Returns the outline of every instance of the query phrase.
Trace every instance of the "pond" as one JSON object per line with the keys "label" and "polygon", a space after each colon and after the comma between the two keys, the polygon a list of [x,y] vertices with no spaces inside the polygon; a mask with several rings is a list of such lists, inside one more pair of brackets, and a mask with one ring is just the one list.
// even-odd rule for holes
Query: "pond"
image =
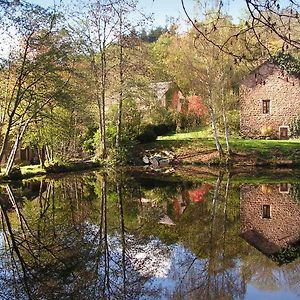
{"label": "pond", "polygon": [[93,172],[27,182],[2,185],[0,192],[1,227],[0,231],[0,299],[18,300],[29,299],[208,299],[298,299],[300,295],[300,181],[283,178],[279,181],[257,180],[253,183],[243,179],[235,180],[223,174],[206,179],[199,174],[189,181],[161,178],[135,178],[121,174],[108,174]]}

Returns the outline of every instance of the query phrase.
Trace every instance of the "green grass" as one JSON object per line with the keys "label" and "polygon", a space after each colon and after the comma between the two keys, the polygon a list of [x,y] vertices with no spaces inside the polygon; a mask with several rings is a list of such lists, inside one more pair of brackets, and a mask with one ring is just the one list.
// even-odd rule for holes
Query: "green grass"
{"label": "green grass", "polygon": [[40,165],[29,165],[27,166],[23,166],[21,167],[21,171],[22,175],[26,175],[24,176],[31,174],[46,174],[45,168],[44,170]]}
{"label": "green grass", "polygon": [[[28,165],[26,166],[22,166],[20,167],[22,175],[36,174],[44,174],[46,173],[45,169],[41,168],[41,166],[39,165]],[[0,176],[2,176],[5,174],[2,172],[0,172]],[[4,170],[3,168],[2,171]]]}
{"label": "green grass", "polygon": [[262,154],[266,154],[270,152],[270,151],[274,153],[278,152],[283,154],[286,155],[290,154],[290,152],[296,152],[300,151],[300,140],[258,140],[250,139],[252,140],[246,139],[232,139],[231,142],[232,147],[238,151],[245,152],[258,152]]}
{"label": "green grass", "polygon": [[173,140],[187,140],[202,139],[206,139],[213,140],[213,136],[210,128],[205,128],[205,129],[197,131],[188,132],[178,133],[173,133],[169,135],[163,136],[159,136],[157,140],[159,141],[163,141],[168,140],[168,141]]}
{"label": "green grass", "polygon": [[[280,140],[271,140],[249,139],[244,139],[240,137],[234,136],[229,139],[234,152],[247,154],[248,153],[260,155],[265,158],[275,158],[279,157],[287,159],[300,159],[300,139]],[[160,148],[166,147],[169,148],[176,149],[184,147],[189,148],[214,149],[215,145],[211,129],[207,128],[202,130],[198,131],[171,134],[166,136],[159,136],[156,145]],[[222,136],[220,139],[222,145],[225,147],[225,140]]]}

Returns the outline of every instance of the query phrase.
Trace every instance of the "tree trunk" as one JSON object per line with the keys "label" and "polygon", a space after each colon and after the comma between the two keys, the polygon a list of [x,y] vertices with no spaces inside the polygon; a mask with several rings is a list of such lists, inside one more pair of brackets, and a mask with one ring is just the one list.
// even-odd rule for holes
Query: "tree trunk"
{"label": "tree trunk", "polygon": [[227,115],[226,110],[226,103],[224,97],[225,97],[224,92],[224,86],[222,89],[222,93],[221,98],[222,96],[221,102],[222,100],[222,113],[223,117],[224,129],[226,145],[227,152],[228,156],[231,156],[232,152],[229,140],[229,131]]}
{"label": "tree trunk", "polygon": [[6,166],[5,173],[5,175],[9,175],[11,172],[14,162],[19,145],[20,143],[20,139],[18,135],[17,137],[14,144],[9,156]]}
{"label": "tree trunk", "polygon": [[49,163],[53,161],[53,158],[50,147],[48,146],[50,145],[46,145],[45,147],[45,151],[46,159],[48,162]]}
{"label": "tree trunk", "polygon": [[220,143],[217,131],[217,124],[215,112],[211,104],[211,102],[210,100],[209,108],[211,120],[211,124],[216,147],[219,154],[219,157],[223,157],[224,156],[224,152],[222,147]]}
{"label": "tree trunk", "polygon": [[116,146],[117,150],[120,147],[122,131],[122,114],[123,98],[123,94],[124,74],[123,65],[124,61],[124,57],[122,39],[122,32],[123,26],[122,13],[122,9],[120,9],[119,16],[119,23],[120,21],[119,28],[119,44],[120,42],[119,49],[119,83],[120,85],[119,89],[119,93],[118,114],[117,127],[116,142]]}
{"label": "tree trunk", "polygon": [[5,171],[5,175],[9,175],[12,169],[15,159],[18,148],[25,132],[31,120],[32,119],[28,119],[23,126],[23,128],[19,128],[19,132],[18,133],[13,147],[10,153],[7,163]]}
{"label": "tree trunk", "polygon": [[43,155],[43,149],[42,149],[39,147],[37,147],[37,150],[40,164],[41,168],[43,168],[44,170],[45,166],[45,161]]}
{"label": "tree trunk", "polygon": [[7,146],[10,132],[11,128],[12,120],[10,117],[7,125],[7,126],[2,142],[2,144],[0,152],[0,173],[1,171],[1,163],[4,157],[5,151],[7,150]]}
{"label": "tree trunk", "polygon": [[100,152],[101,158],[106,159],[107,157],[106,137],[106,127],[105,120],[106,122],[105,113],[105,96],[106,98],[105,91],[105,84],[103,84],[102,88],[103,88],[102,92],[101,101],[101,117],[100,124],[101,122],[100,140]]}

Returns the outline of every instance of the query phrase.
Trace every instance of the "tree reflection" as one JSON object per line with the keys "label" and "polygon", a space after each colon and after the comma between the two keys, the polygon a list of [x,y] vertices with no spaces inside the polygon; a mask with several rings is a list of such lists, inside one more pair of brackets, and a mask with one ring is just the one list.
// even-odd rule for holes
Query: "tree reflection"
{"label": "tree reflection", "polygon": [[[240,229],[240,203],[238,187],[231,183],[231,174],[220,173],[214,183],[173,182],[162,181],[157,184],[151,179],[150,185],[144,180],[141,184],[120,174],[116,175],[101,173],[82,176],[74,175],[57,179],[43,180],[38,183],[28,184],[22,188],[6,185],[3,189],[0,200],[2,236],[0,245],[1,265],[0,277],[1,299],[172,299],[204,299],[243,298],[247,291],[247,284],[255,285],[258,289],[281,290],[288,286],[298,294],[299,270],[299,261],[280,267],[249,245],[239,237]],[[159,222],[166,214],[176,226]]]}

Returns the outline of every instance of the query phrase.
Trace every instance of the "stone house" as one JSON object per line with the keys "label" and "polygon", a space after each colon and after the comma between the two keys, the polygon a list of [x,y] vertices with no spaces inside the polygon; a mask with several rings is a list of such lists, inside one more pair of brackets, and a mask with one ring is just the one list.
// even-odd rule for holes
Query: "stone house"
{"label": "stone house", "polygon": [[249,137],[269,136],[281,139],[288,139],[290,132],[290,126],[294,117],[300,114],[300,95],[299,80],[296,76],[287,74],[277,65],[269,62],[265,62],[248,75],[242,82],[240,86],[240,130],[242,135]]}
{"label": "stone house", "polygon": [[285,182],[280,184],[266,185],[245,185],[241,187],[240,194],[240,236],[253,246],[266,255],[272,255],[289,246],[299,242],[300,224],[300,203],[293,198],[291,194],[291,186]]}

